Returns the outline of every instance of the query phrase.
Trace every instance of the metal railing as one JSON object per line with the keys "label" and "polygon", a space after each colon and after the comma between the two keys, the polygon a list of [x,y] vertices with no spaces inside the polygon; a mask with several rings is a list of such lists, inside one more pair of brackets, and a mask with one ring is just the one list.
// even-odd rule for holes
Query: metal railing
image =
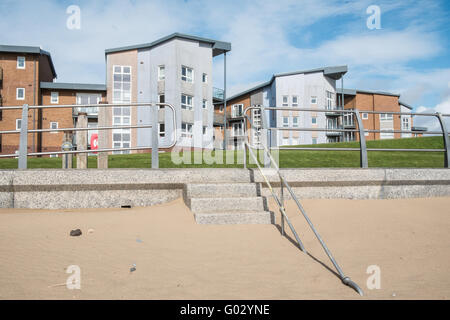
{"label": "metal railing", "polygon": [[[363,292],[360,287],[347,276],[344,273],[340,267],[327,246],[314,226],[300,202],[289,185],[287,181],[281,172],[279,167],[272,155],[268,147],[262,142],[260,142],[264,153],[269,159],[269,164],[271,164],[276,171],[280,180],[281,189],[280,192],[281,199],[276,195],[270,182],[260,165],[256,155],[254,154],[253,147],[249,142],[248,133],[245,137],[244,146],[244,161],[246,161],[246,150],[248,147],[249,154],[256,164],[260,172],[279,208],[281,215],[281,232],[282,236],[285,236],[285,230],[284,223],[286,221],[294,236],[301,250],[306,254],[306,250],[298,235],[288,217],[284,205],[284,187],[287,189],[290,195],[295,202],[298,208],[305,219],[332,263],[337,271],[342,282],[346,285],[352,288],[362,296],[363,296]],[[248,111],[258,107],[248,107],[244,112],[245,117],[244,124],[245,122],[244,128],[247,128],[247,120],[251,124],[250,128],[254,127],[252,120],[247,115]],[[263,125],[268,123],[266,118],[265,120],[265,113],[262,109]]]}
{"label": "metal railing", "polygon": [[[28,156],[57,155],[62,155],[97,152],[95,153],[106,152],[138,150],[145,150],[152,149],[152,168],[159,168],[159,154],[158,109],[159,106],[167,107],[172,110],[173,128],[173,141],[168,145],[162,148],[171,148],[176,144],[177,140],[176,111],[170,103],[156,103],[149,102],[145,103],[131,103],[111,104],[53,105],[31,106],[25,104],[22,106],[10,106],[0,107],[0,110],[22,110],[21,125],[20,130],[8,130],[0,131],[0,135],[7,134],[20,134],[19,154],[6,154],[0,155],[1,158],[19,157],[18,166],[19,169],[27,169]],[[66,128],[44,129],[28,129],[28,116],[29,110],[34,109],[79,108],[79,107],[86,108],[94,107],[98,108],[113,107],[153,107],[151,111],[152,113],[150,125],[119,125],[79,128]],[[28,133],[35,133],[74,131],[107,130],[118,129],[139,129],[142,128],[152,128],[152,139],[150,146],[140,147],[112,148],[107,148],[91,150],[78,150],[64,151],[42,152],[36,152],[28,153]]]}
{"label": "metal railing", "polygon": [[[307,131],[314,132],[337,133],[354,132],[359,133],[359,148],[347,148],[307,147],[275,147],[279,150],[295,150],[318,151],[360,151],[360,168],[368,168],[368,151],[381,151],[385,152],[389,151],[408,152],[444,152],[444,168],[450,168],[450,145],[449,134],[443,117],[450,117],[450,114],[431,113],[400,112],[360,111],[357,109],[337,109],[332,112],[343,114],[352,113],[356,119],[355,124],[356,128],[345,128],[345,127],[329,129],[330,128],[324,128],[278,127],[270,127],[266,126],[267,132],[276,131]],[[406,149],[392,148],[367,148],[365,133],[407,133],[416,134],[443,135],[444,149],[415,149],[411,148]],[[394,130],[385,130],[365,129],[360,115],[361,113],[374,114],[386,114],[412,116],[436,117],[440,123],[441,131]],[[285,107],[270,107],[254,106],[246,108],[245,115],[245,121],[249,120],[246,111],[254,109],[261,109],[263,114],[265,110],[313,112],[328,113],[328,109],[297,108]],[[244,167],[246,167],[246,158],[244,158]],[[273,147],[269,145],[269,150]]]}

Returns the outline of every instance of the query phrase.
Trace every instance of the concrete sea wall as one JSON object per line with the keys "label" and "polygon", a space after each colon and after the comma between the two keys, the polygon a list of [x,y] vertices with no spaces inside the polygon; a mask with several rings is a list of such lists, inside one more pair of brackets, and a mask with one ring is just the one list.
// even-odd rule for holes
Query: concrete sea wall
{"label": "concrete sea wall", "polygon": [[[147,206],[167,202],[182,196],[186,183],[244,183],[253,182],[262,183],[262,195],[271,195],[258,169],[111,169],[63,170],[37,169],[35,170],[0,170],[0,208],[64,209],[69,208],[100,208],[130,206]],[[437,197],[450,196],[450,169],[358,169],[283,169],[282,173],[286,178],[297,196],[301,199],[310,198],[381,199]],[[275,171],[268,169],[263,169],[278,194],[280,181]]]}

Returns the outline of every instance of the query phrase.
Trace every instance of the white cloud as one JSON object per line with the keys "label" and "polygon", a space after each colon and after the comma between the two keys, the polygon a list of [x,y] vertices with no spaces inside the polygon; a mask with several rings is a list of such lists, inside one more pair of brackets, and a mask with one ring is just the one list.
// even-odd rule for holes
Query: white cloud
{"label": "white cloud", "polygon": [[[432,113],[439,112],[442,114],[450,114],[450,95],[440,103],[435,106],[430,108],[431,107],[419,106],[415,112],[422,113]],[[428,128],[428,131],[441,131],[441,127],[439,122],[436,117],[414,116],[414,126],[423,126]],[[447,130],[450,130],[450,117],[444,117],[445,122],[446,124]]]}

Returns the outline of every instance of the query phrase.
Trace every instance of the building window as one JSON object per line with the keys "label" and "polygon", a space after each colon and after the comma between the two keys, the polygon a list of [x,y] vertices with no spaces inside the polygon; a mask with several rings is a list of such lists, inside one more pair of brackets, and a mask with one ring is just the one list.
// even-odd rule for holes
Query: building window
{"label": "building window", "polygon": [[410,118],[405,117],[403,118],[402,119],[402,130],[408,131],[410,130],[409,119]]}
{"label": "building window", "polygon": [[[165,103],[165,94],[159,94],[158,97],[158,103]],[[160,108],[165,106],[162,106],[158,105],[157,108],[158,110],[162,109]]]}
{"label": "building window", "polygon": [[317,124],[317,117],[312,117],[311,120],[312,125],[313,124]]}
{"label": "building window", "polygon": [[161,138],[165,137],[165,125],[164,123],[160,123],[158,129],[159,137],[163,137]]}
{"label": "building window", "polygon": [[380,114],[380,120],[383,121],[392,121],[393,119],[393,114],[392,114],[382,113],[384,114]]}
{"label": "building window", "polygon": [[192,83],[194,82],[194,76],[193,69],[188,67],[182,66],[182,73],[181,78],[182,80],[187,82]]}
{"label": "building window", "polygon": [[293,107],[297,107],[298,105],[298,96],[292,96],[292,105]]}
{"label": "building window", "polygon": [[[50,122],[50,129],[58,129],[58,122]],[[50,133],[57,133],[57,131],[53,131]]]}
{"label": "building window", "polygon": [[283,122],[282,126],[285,127],[289,127],[289,117],[283,117]]}
{"label": "building window", "polygon": [[[126,103],[131,102],[131,66],[113,66],[113,103]],[[114,148],[129,148],[131,143],[131,133],[130,129],[120,129],[112,129],[113,140],[112,138]],[[131,124],[131,107],[113,107],[113,125],[119,125],[126,126]],[[124,151],[114,153],[129,153],[129,149]]]}
{"label": "building window", "polygon": [[25,88],[17,88],[16,91],[16,100],[25,100]]}
{"label": "building window", "polygon": [[243,116],[243,104],[236,104],[232,105],[232,117],[239,117]]}
{"label": "building window", "polygon": [[21,119],[16,119],[16,130],[20,130],[21,128]]}
{"label": "building window", "polygon": [[282,105],[283,107],[288,106],[288,96],[283,96],[282,99]]}
{"label": "building window", "polygon": [[287,137],[283,137],[282,141],[282,145],[289,145],[289,138]]}
{"label": "building window", "polygon": [[202,81],[203,83],[207,83],[208,77],[206,73],[203,73],[202,76]]}
{"label": "building window", "polygon": [[242,136],[244,134],[243,131],[243,123],[241,122],[240,122],[233,123],[233,127],[232,125],[233,131],[233,136]]}
{"label": "building window", "polygon": [[368,118],[368,113],[362,113],[362,118],[363,120],[367,120]]}
{"label": "building window", "polygon": [[293,117],[293,125],[291,126],[295,127],[299,127],[299,117]]}
{"label": "building window", "polygon": [[181,126],[181,136],[184,137],[192,137],[192,124],[186,123],[182,123]]}
{"label": "building window", "polygon": [[59,101],[59,93],[57,92],[51,92],[51,101],[50,99],[51,104],[57,104]]}
{"label": "building window", "polygon": [[60,156],[57,154],[50,154],[50,158],[57,158]]}
{"label": "building window", "polygon": [[327,109],[334,109],[335,102],[334,93],[330,92],[331,91],[326,91],[327,97]]}
{"label": "building window", "polygon": [[[98,104],[101,100],[102,99],[101,94],[83,93],[77,93],[76,96],[76,104],[83,105],[94,104]],[[84,112],[90,115],[98,115],[98,107],[94,107],[90,106],[91,107],[77,107],[77,111],[80,112]]]}
{"label": "building window", "polygon": [[311,103],[312,104],[317,104],[317,97],[315,96],[311,96],[311,101],[310,99]]}
{"label": "building window", "polygon": [[207,127],[205,126],[203,126],[203,135],[206,135],[207,133]]}
{"label": "building window", "polygon": [[317,144],[317,138],[312,138],[312,144]]}
{"label": "building window", "polygon": [[25,57],[23,56],[18,56],[17,59],[17,69],[25,69]]}
{"label": "building window", "polygon": [[202,104],[202,108],[205,109],[207,109],[208,103],[208,101],[207,100],[203,100]]}
{"label": "building window", "polygon": [[188,95],[182,94],[181,97],[181,108],[183,109],[192,110],[193,106],[193,97]]}
{"label": "building window", "polygon": [[159,67],[158,65],[158,80],[161,81],[161,80],[165,80],[165,67],[164,65],[160,65]]}

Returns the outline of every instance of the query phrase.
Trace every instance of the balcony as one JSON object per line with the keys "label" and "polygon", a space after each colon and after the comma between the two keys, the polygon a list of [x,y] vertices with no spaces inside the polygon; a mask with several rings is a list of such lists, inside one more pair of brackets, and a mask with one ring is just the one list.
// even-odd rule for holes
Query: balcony
{"label": "balcony", "polygon": [[340,106],[335,106],[331,107],[328,107],[325,109],[329,110],[325,112],[325,115],[328,116],[339,116],[343,114],[340,112],[334,112],[334,110],[342,110],[344,109]]}
{"label": "balcony", "polygon": [[223,100],[224,98],[224,90],[219,88],[213,87],[213,99],[219,100]]}
{"label": "balcony", "polygon": [[77,107],[76,109],[75,107],[74,113],[75,115],[81,112],[87,113],[88,116],[98,116],[98,107]]}
{"label": "balcony", "polygon": [[340,136],[344,133],[343,132],[335,131],[332,130],[337,129],[343,129],[343,127],[341,126],[327,126],[326,129],[330,131],[326,131],[326,136],[334,137],[336,136]]}

